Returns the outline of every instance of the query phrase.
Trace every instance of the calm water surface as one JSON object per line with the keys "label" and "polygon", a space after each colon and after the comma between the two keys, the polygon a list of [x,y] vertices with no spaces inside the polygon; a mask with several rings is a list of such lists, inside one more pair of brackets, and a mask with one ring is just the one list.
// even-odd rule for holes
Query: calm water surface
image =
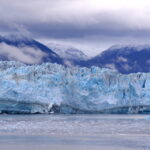
{"label": "calm water surface", "polygon": [[33,150],[34,147],[37,150],[150,150],[150,119],[148,119],[146,115],[0,115],[0,150]]}

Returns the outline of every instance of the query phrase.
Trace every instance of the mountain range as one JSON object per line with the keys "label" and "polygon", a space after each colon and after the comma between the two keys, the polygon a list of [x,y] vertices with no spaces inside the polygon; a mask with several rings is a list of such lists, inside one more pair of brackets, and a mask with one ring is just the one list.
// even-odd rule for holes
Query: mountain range
{"label": "mountain range", "polygon": [[80,50],[71,46],[63,45],[65,44],[53,43],[49,43],[47,46],[36,40],[22,36],[18,36],[12,35],[10,36],[0,36],[0,60],[2,61],[6,61],[13,60],[22,62],[26,64],[40,64],[44,62],[47,62],[56,63],[68,66],[75,66],[88,67],[95,66],[108,68],[113,69],[121,73],[126,74],[140,72],[150,72],[150,45],[115,45],[109,48],[98,55],[92,58],[90,58],[86,55]]}

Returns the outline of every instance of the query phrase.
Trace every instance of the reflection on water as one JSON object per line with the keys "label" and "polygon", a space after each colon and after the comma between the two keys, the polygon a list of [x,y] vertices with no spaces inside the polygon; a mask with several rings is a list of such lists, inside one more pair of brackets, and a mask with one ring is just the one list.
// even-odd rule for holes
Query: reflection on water
{"label": "reflection on water", "polygon": [[57,149],[65,150],[67,149],[78,150],[82,149],[89,150],[89,149],[96,150],[102,149],[103,150],[150,150],[150,121],[148,116],[144,115],[0,115],[0,149],[10,149],[14,150],[27,149],[29,150],[35,148],[38,150]]}

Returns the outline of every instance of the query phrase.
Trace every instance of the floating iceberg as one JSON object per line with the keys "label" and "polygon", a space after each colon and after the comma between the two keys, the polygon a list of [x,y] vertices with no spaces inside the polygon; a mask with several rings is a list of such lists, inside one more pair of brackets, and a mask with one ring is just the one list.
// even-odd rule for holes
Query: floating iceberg
{"label": "floating iceberg", "polygon": [[8,62],[2,61],[0,64],[0,112],[3,113],[68,113],[66,114],[75,113],[150,113],[150,73],[140,73],[125,75],[119,73],[113,70],[108,69],[96,67],[86,68],[77,67],[69,68],[57,64],[47,63],[40,65],[27,65],[17,62]]}

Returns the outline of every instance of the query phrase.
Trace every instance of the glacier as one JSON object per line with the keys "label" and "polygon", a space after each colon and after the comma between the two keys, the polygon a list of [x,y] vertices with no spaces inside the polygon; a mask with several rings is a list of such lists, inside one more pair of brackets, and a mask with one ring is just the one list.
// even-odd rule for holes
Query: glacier
{"label": "glacier", "polygon": [[0,61],[0,113],[24,114],[45,113],[75,114],[82,113],[101,113],[105,114],[110,113],[117,113],[121,114],[126,113],[130,114],[145,113],[150,113],[150,73],[136,73],[125,75],[118,73],[117,71],[105,68],[93,67],[89,68],[83,67],[66,67],[62,65],[50,63],[44,63],[40,65],[26,65],[22,63],[13,61]]}

